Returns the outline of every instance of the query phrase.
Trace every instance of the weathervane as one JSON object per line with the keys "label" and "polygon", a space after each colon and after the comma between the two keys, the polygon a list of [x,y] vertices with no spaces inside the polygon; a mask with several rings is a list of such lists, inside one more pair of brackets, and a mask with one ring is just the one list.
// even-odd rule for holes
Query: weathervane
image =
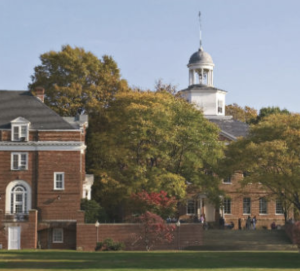
{"label": "weathervane", "polygon": [[202,29],[201,22],[201,13],[199,10],[199,16],[198,14],[199,18],[199,27],[200,41],[200,50],[202,47],[202,38],[201,35],[202,37],[201,32],[201,27]]}

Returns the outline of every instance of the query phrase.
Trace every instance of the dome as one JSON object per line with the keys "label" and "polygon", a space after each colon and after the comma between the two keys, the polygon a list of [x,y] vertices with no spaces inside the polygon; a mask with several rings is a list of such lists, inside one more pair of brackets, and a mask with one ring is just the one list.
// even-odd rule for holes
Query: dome
{"label": "dome", "polygon": [[194,64],[212,64],[213,66],[213,61],[211,56],[201,48],[191,56],[189,61],[189,65]]}

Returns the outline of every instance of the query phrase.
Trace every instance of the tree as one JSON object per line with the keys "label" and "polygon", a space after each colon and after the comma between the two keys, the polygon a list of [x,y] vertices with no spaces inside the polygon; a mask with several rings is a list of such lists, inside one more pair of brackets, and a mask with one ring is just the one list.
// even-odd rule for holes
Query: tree
{"label": "tree", "polygon": [[144,213],[147,211],[149,211],[158,215],[165,219],[174,215],[177,205],[177,201],[175,197],[168,197],[167,193],[164,191],[157,192],[153,192],[149,193],[145,191],[135,193],[131,195],[132,205],[132,210],[133,210],[139,213]]}
{"label": "tree", "polygon": [[34,68],[34,73],[31,77],[32,82],[27,86],[31,90],[41,86],[46,89],[45,104],[62,116],[72,116],[86,112],[98,112],[101,108],[106,107],[117,92],[127,90],[127,82],[120,78],[120,72],[115,61],[110,56],[104,55],[101,60],[90,52],[86,52],[84,49],[76,47],[74,48],[68,45],[62,46],[62,50],[58,52],[52,51],[45,53],[40,56],[41,64]]}
{"label": "tree", "polygon": [[226,107],[225,112],[227,116],[232,116],[233,118],[233,119],[241,121],[247,123],[251,123],[256,119],[257,115],[257,110],[253,108],[246,106],[243,108],[237,104],[235,102],[234,104],[226,105]]}
{"label": "tree", "polygon": [[229,145],[226,151],[222,165],[223,173],[226,177],[236,171],[240,171],[249,172],[248,176],[243,180],[243,184],[254,183],[261,185],[269,191],[271,197],[278,198],[288,206],[287,203],[291,203],[300,211],[300,118],[300,114],[272,114],[263,118],[258,124],[251,127],[249,136],[238,140]]}
{"label": "tree", "polygon": [[82,199],[81,202],[81,210],[85,211],[85,222],[88,223],[94,223],[99,220],[101,221],[105,221],[106,219],[106,214],[102,207],[95,201],[93,200]]}
{"label": "tree", "polygon": [[132,243],[134,245],[140,242],[143,242],[147,251],[148,251],[157,243],[162,243],[169,242],[169,243],[173,240],[175,227],[174,225],[169,225],[159,216],[153,213],[147,211],[139,217],[138,217],[137,221],[141,224],[139,233],[137,235],[136,240]]}
{"label": "tree", "polygon": [[105,126],[98,125],[91,127],[90,142],[87,153],[88,157],[87,165],[96,177],[94,196],[106,210],[117,215],[124,204],[129,199],[131,194],[145,190],[150,193],[164,190],[171,196],[182,199],[185,195],[187,181],[198,186],[217,187],[217,182],[206,182],[207,176],[204,171],[213,167],[216,163],[218,158],[222,156],[222,144],[218,141],[219,129],[203,117],[202,113],[193,106],[182,99],[165,92],[145,92],[134,91],[125,93],[118,93],[105,111],[100,122]]}
{"label": "tree", "polygon": [[281,109],[278,107],[263,107],[265,108],[261,108],[259,114],[256,119],[251,123],[257,123],[264,119],[266,117],[272,114],[285,114],[287,115],[292,114],[286,109]]}

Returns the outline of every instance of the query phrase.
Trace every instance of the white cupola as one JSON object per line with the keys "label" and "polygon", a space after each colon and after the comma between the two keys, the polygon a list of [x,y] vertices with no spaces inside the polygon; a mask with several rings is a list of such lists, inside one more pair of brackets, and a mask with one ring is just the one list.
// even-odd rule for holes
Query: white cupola
{"label": "white cupola", "polygon": [[213,86],[213,72],[214,64],[211,56],[200,47],[198,51],[193,54],[190,58],[188,65],[187,65],[189,69],[189,85],[200,84],[209,86]]}
{"label": "white cupola", "polygon": [[187,66],[189,69],[189,87],[181,91],[182,95],[185,99],[191,103],[195,104],[198,108],[202,110],[205,117],[210,118],[216,118],[225,116],[225,99],[226,91],[219,89],[214,87],[214,78],[213,74],[214,64],[212,58],[208,53],[204,51],[202,46],[201,31],[201,25],[200,14],[199,12],[200,30],[200,45],[198,51],[192,54],[190,58]]}

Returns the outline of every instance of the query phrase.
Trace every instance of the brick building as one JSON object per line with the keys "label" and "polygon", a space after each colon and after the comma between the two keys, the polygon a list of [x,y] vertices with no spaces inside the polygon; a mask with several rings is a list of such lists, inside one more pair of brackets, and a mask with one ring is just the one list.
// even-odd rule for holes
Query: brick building
{"label": "brick building", "polygon": [[[187,202],[186,206],[181,207],[180,214],[180,218],[187,221],[199,219],[201,215],[205,216],[207,222],[218,224],[220,216],[224,218],[226,223],[234,222],[236,229],[238,226],[238,219],[242,219],[242,227],[245,227],[245,222],[248,216],[256,216],[258,227],[269,227],[272,222],[283,225],[284,223],[284,212],[282,204],[278,199],[267,197],[269,193],[260,185],[249,184],[246,188],[241,188],[240,181],[244,176],[244,172],[236,172],[235,174],[222,181],[221,187],[226,193],[226,198],[224,198],[223,207],[218,209],[208,200],[205,191],[198,193],[190,193],[190,198]],[[247,124],[233,119],[232,116],[225,116],[225,101],[226,91],[214,87],[213,80],[214,79],[213,72],[214,64],[211,56],[203,50],[200,40],[200,49],[190,57],[188,65],[189,71],[189,86],[181,91],[181,95],[189,102],[195,104],[196,107],[203,111],[204,116],[210,121],[216,124],[220,129],[220,141],[224,141],[229,145],[231,141],[235,141],[239,137],[247,136],[249,128]]]}
{"label": "brick building", "polygon": [[80,198],[90,198],[93,176],[85,174],[85,130],[88,124],[87,116],[81,116],[74,118],[62,118],[43,103],[44,89],[36,89],[36,98],[28,91],[0,91],[0,247],[9,249],[32,248],[76,248],[76,223],[83,220],[83,215],[80,211]]}

